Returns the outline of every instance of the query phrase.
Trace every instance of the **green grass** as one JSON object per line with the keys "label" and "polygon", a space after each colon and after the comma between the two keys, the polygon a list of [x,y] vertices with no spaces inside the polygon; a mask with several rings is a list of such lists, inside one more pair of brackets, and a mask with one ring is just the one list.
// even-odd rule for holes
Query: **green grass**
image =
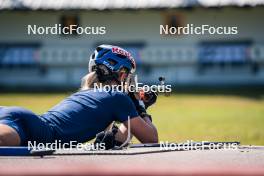
{"label": "green grass", "polygon": [[[183,94],[175,94],[168,97],[160,96],[157,103],[149,110],[153,117],[154,122],[158,128],[160,140],[166,140],[175,142],[180,141],[192,140],[199,141],[207,140],[212,141],[240,141],[244,144],[264,145],[264,97],[258,98],[253,98],[240,96],[224,95],[205,95]],[[43,113],[64,98],[70,94],[22,94],[16,93],[4,94],[0,94],[0,106],[21,106],[29,109],[38,114]]]}

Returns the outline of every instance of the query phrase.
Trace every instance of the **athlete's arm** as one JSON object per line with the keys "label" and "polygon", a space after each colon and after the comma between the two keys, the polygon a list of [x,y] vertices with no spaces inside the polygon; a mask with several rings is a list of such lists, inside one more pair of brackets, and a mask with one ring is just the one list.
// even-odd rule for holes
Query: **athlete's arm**
{"label": "athlete's arm", "polygon": [[[157,143],[158,141],[158,133],[156,128],[148,117],[142,118],[139,116],[137,117],[135,117],[130,120],[131,132],[141,143]],[[126,140],[127,136],[127,126],[128,124],[126,120],[120,127],[118,132],[116,136],[116,139],[121,142],[123,142]]]}
{"label": "athlete's arm", "polygon": [[[115,138],[117,141],[122,143],[126,141],[128,135],[128,131],[126,126],[122,123],[119,127],[118,130],[117,134],[116,132]],[[130,136],[130,139],[134,138],[133,137],[132,133]]]}
{"label": "athlete's arm", "polygon": [[131,117],[130,122],[131,132],[140,142],[145,143],[157,143],[158,141],[158,135],[156,127],[153,125],[150,119],[151,117],[146,112],[145,108],[139,104],[139,102],[134,96],[130,97],[128,96],[124,96],[122,93],[122,96],[119,96],[119,100],[118,102],[119,106],[119,110],[117,116],[118,117],[123,117],[118,120],[124,123],[123,124],[119,129],[118,133],[116,134],[116,138],[119,142],[123,142],[127,139],[127,135],[128,121],[126,120],[129,115]]}

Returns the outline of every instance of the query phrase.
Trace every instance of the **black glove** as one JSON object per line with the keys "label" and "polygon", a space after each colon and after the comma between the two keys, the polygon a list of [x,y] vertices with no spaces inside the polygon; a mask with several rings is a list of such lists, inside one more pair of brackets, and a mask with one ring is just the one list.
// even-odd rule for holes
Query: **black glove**
{"label": "black glove", "polygon": [[146,110],[149,106],[150,106],[154,104],[156,102],[157,98],[157,93],[155,92],[150,91],[148,92],[144,92],[144,96],[142,98],[143,103],[144,102]]}
{"label": "black glove", "polygon": [[120,142],[115,140],[115,134],[117,133],[118,129],[119,128],[114,125],[112,129],[109,131],[103,131],[97,134],[96,137],[94,144],[94,145],[102,143],[104,143],[105,147],[105,150],[108,150],[114,148],[116,146],[120,145]]}

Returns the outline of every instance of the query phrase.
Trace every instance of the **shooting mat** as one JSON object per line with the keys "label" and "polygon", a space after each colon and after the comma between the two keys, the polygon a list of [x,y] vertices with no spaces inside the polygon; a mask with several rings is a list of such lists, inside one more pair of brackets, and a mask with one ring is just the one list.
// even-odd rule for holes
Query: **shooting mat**
{"label": "shooting mat", "polygon": [[[131,146],[127,148],[120,149],[114,150],[116,149],[110,150],[95,150],[75,149],[70,149],[56,150],[53,155],[131,155],[146,154],[155,153],[168,152],[177,151],[181,151],[200,150],[191,145],[188,146],[188,145],[183,148],[176,148],[178,149],[172,148],[162,148],[161,149],[160,144],[132,144]],[[208,145],[203,147],[203,150],[209,150],[211,149]],[[238,144],[240,143],[238,142],[237,142]]]}

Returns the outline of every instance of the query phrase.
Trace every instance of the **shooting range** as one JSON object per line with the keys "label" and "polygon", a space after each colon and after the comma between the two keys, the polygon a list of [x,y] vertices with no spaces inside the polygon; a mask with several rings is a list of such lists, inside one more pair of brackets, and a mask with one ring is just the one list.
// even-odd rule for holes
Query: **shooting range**
{"label": "shooting range", "polygon": [[[0,107],[23,107],[37,114],[43,114],[67,97],[80,90],[82,79],[88,72],[88,65],[90,58],[96,47],[103,44],[119,46],[130,52],[136,63],[134,82],[146,85],[171,86],[171,92],[160,92],[154,95],[158,97],[155,104],[147,109],[157,129],[159,142],[167,142],[170,147],[166,148],[159,143],[140,143],[131,133],[130,116],[127,124],[129,131],[124,143],[109,150],[79,149],[28,148],[27,146],[0,146],[0,176],[31,175],[125,175],[129,176],[175,175],[187,176],[246,175],[255,176],[264,174],[264,22],[264,0],[149,0],[135,1],[117,0],[113,1],[107,0],[72,1],[66,0],[55,1],[31,0],[0,0]],[[80,27],[80,31],[75,30],[70,34],[61,33],[62,29],[72,26]],[[94,139],[86,143],[94,143]],[[126,53],[121,52],[125,57]]]}

